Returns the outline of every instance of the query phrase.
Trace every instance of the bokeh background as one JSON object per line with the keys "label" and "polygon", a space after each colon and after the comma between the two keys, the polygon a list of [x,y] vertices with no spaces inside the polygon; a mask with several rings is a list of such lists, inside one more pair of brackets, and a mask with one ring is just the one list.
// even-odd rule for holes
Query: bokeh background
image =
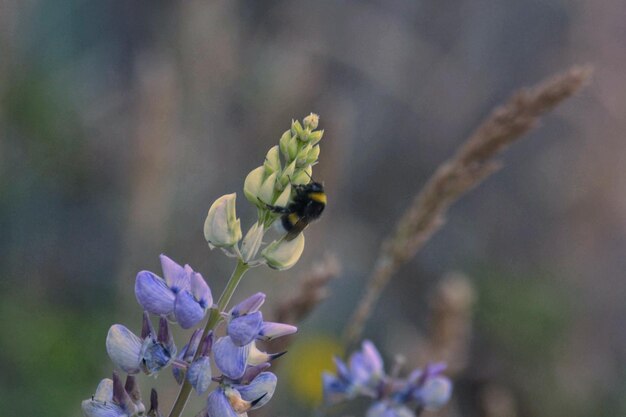
{"label": "bokeh background", "polygon": [[[324,304],[306,321],[280,368],[280,385],[267,416],[305,416],[319,399],[318,375],[332,352],[342,354],[338,337],[362,289],[381,242],[424,181],[495,105],[515,90],[577,63],[592,63],[596,70],[591,86],[563,105],[504,157],[507,167],[453,207],[445,228],[394,278],[365,331],[389,360],[402,353],[410,365],[423,365],[437,320],[439,298],[446,287],[463,307],[457,323],[461,356],[453,404],[439,415],[474,417],[561,417],[626,415],[626,145],[626,77],[626,4],[622,1],[511,0],[227,1],[83,1],[1,0],[0,13],[0,402],[3,416],[80,416],[79,404],[113,368],[103,347],[106,330],[116,321],[138,330],[141,315],[132,292],[135,273],[142,269],[159,270],[158,255],[162,252],[201,271],[217,294],[223,286],[234,263],[217,252],[210,252],[202,236],[202,223],[212,200],[223,194],[241,190],[245,174],[258,165],[292,120],[316,111],[326,132],[315,177],[326,182],[330,203],[323,219],[308,230],[306,252],[296,267],[283,273],[260,268],[250,272],[238,296],[265,290],[275,305],[293,292],[314,263],[331,252],[343,266]],[[142,381],[145,394],[156,385],[166,412],[175,395],[170,374]],[[238,211],[247,226],[255,211],[240,197]],[[335,414],[360,412],[347,408]],[[203,399],[192,399],[197,410]]]}

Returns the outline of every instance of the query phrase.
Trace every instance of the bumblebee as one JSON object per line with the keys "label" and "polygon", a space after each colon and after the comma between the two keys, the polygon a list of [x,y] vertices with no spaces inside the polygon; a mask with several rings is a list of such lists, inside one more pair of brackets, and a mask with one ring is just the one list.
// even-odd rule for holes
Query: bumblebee
{"label": "bumblebee", "polygon": [[282,213],[281,219],[282,225],[287,232],[285,238],[288,242],[296,237],[313,221],[319,218],[325,208],[327,202],[327,198],[323,184],[312,181],[308,184],[294,186],[295,195],[292,202],[286,207],[267,205],[268,209],[276,213]]}

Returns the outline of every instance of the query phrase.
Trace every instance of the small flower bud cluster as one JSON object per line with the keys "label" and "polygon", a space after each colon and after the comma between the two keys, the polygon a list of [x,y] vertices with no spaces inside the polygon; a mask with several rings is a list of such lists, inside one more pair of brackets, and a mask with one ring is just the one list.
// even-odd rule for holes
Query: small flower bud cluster
{"label": "small flower bud cluster", "polygon": [[267,152],[264,163],[250,172],[245,179],[243,188],[245,197],[258,208],[258,220],[250,227],[239,247],[242,236],[240,221],[236,216],[236,193],[228,194],[217,199],[210,208],[204,226],[205,238],[212,249],[216,247],[221,248],[227,255],[236,257],[251,266],[266,264],[274,269],[285,270],[295,265],[303,251],[304,245],[304,238],[302,234],[290,241],[279,239],[272,242],[261,252],[261,257],[256,259],[261,248],[265,232],[281,216],[269,207],[287,207],[293,199],[294,186],[307,184],[311,181],[313,165],[317,164],[320,151],[319,143],[325,131],[317,129],[320,117],[312,113],[301,121],[292,121],[291,128],[282,135],[278,144]]}
{"label": "small flower bud cluster", "polygon": [[[85,417],[106,417],[163,416],[158,409],[157,393],[153,389],[149,411],[142,403],[138,385],[133,375],[140,373],[156,376],[164,368],[171,364],[175,380],[180,384],[186,381],[200,394],[206,393],[214,381],[218,386],[208,395],[206,408],[198,416],[239,416],[268,402],[274,393],[278,378],[268,370],[272,361],[284,353],[266,353],[256,347],[255,340],[267,341],[297,332],[297,328],[287,324],[264,321],[260,309],[266,298],[265,294],[258,293],[241,302],[229,311],[219,311],[219,317],[226,322],[225,335],[217,338],[213,331],[194,330],[188,343],[178,352],[169,328],[170,321],[186,329],[193,328],[204,319],[209,309],[215,309],[210,289],[203,277],[188,265],[182,266],[166,256],[160,255],[163,278],[149,271],[142,271],[137,274],[135,284],[135,296],[144,310],[141,333],[139,337],[121,323],[110,327],[106,340],[106,348],[110,358],[117,367],[128,375],[125,386],[115,372],[112,379],[102,379],[92,399],[83,401],[82,408]],[[153,327],[150,314],[157,316],[159,323],[158,330]],[[212,364],[222,375],[213,376]]]}
{"label": "small flower bud cluster", "polygon": [[244,183],[244,193],[247,199],[261,210],[264,220],[270,223],[276,219],[276,214],[267,211],[267,205],[286,206],[290,199],[292,185],[308,184],[312,174],[312,166],[316,164],[320,153],[320,148],[318,143],[322,138],[324,130],[317,130],[320,117],[315,114],[311,114],[305,117],[302,124],[298,121],[293,121],[290,129],[284,132],[279,141],[279,145],[275,146],[268,151],[264,164],[249,173]]}
{"label": "small flower bud cluster", "polygon": [[335,362],[337,370],[336,374],[324,373],[323,380],[325,401],[330,405],[362,396],[368,397],[375,400],[368,410],[365,417],[414,417],[420,414],[422,410],[437,410],[447,403],[451,395],[452,385],[449,379],[442,375],[446,365],[439,364],[427,366],[424,370],[417,369],[413,371],[405,378],[387,375],[384,370],[383,360],[375,346],[369,341],[364,341],[361,350],[352,354],[347,364],[336,358]]}

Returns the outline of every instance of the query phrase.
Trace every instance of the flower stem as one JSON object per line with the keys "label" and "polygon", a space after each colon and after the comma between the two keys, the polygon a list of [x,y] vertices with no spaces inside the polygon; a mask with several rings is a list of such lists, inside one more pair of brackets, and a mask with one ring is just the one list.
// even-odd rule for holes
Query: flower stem
{"label": "flower stem", "polygon": [[[221,312],[225,310],[243,276],[251,266],[239,260],[230,278],[217,303],[217,308],[211,309],[209,317],[202,336],[205,337],[210,331],[214,329],[221,319]],[[192,389],[191,384],[185,379],[170,413],[168,417],[180,417],[185,407]],[[200,353],[198,349],[196,356]]]}

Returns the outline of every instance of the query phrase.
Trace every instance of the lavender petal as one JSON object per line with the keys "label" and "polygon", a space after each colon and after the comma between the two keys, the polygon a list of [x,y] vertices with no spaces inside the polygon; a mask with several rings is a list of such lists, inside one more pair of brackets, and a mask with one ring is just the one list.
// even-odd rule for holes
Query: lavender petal
{"label": "lavender petal", "polygon": [[223,388],[219,388],[213,391],[212,391],[207,400],[207,411],[208,417],[239,417],[237,413],[234,411],[225,395]]}
{"label": "lavender petal", "polygon": [[165,315],[173,311],[175,295],[172,292],[164,280],[151,272],[147,271],[141,271],[136,275],[135,290],[136,299],[143,308],[151,313],[158,315]]}
{"label": "lavender petal", "polygon": [[230,336],[234,344],[238,346],[243,346],[248,344],[256,338],[260,331],[263,323],[262,313],[258,311],[238,317],[231,320],[228,325],[227,330],[228,335]]}
{"label": "lavender petal", "polygon": [[130,374],[135,374],[139,372],[140,368],[142,345],[142,340],[124,326],[119,324],[114,324],[109,330],[106,340],[106,348],[110,358],[119,368]]}
{"label": "lavender petal", "polygon": [[266,341],[272,340],[276,338],[281,337],[292,334],[297,332],[297,327],[287,324],[271,322],[263,322],[261,329],[259,332],[259,338]]}
{"label": "lavender petal", "polygon": [[189,291],[185,290],[177,294],[174,307],[175,318],[182,328],[187,329],[191,328],[203,319],[207,309],[202,308]]}
{"label": "lavender petal", "polygon": [[188,274],[183,267],[162,253],[160,256],[161,265],[164,277],[167,284],[174,293],[178,293],[178,292],[188,288],[189,284],[189,278]]}
{"label": "lavender petal", "polygon": [[220,371],[229,378],[235,380],[241,377],[245,373],[247,359],[250,349],[250,345],[239,347],[235,345],[229,335],[218,339],[213,348],[215,362]]}
{"label": "lavender petal", "polygon": [[195,360],[190,366],[187,371],[187,379],[198,393],[201,394],[208,390],[210,383],[211,385],[212,379],[211,362],[209,357],[204,356]]}

